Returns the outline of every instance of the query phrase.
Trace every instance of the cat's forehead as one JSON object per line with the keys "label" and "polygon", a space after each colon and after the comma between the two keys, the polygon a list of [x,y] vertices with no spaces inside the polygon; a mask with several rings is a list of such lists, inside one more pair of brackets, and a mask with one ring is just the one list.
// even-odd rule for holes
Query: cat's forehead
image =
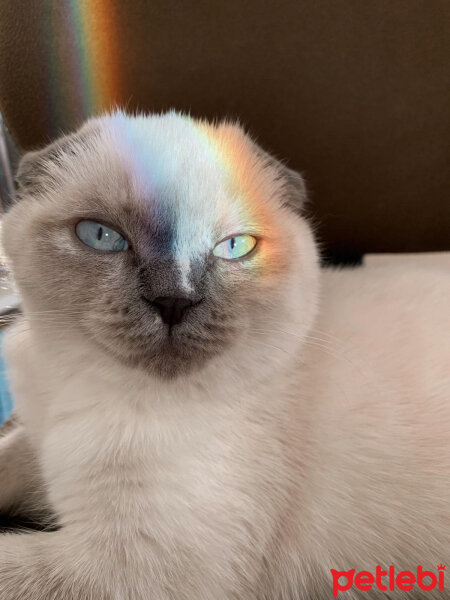
{"label": "cat's forehead", "polygon": [[100,120],[101,140],[108,149],[112,165],[116,163],[125,169],[135,198],[148,203],[163,219],[165,215],[187,226],[190,221],[189,216],[203,219],[205,224],[216,222],[218,218],[236,222],[257,217],[261,196],[255,189],[260,181],[258,165],[251,140],[237,126],[228,124],[213,125],[175,113],[169,113],[164,115],[148,117],[130,117],[118,114]]}
{"label": "cat's forehead", "polygon": [[[214,125],[174,113],[150,117],[133,117],[117,114],[97,120],[99,152],[106,152],[106,173],[118,169],[125,173],[131,193],[131,201],[139,204],[143,214],[163,231],[170,232],[171,244],[180,259],[212,246],[218,236],[243,232],[257,232],[267,220],[267,209],[264,205],[261,173],[253,143],[238,126],[227,124]],[[106,183],[109,188],[108,201],[117,202],[118,211],[123,194],[113,194],[114,176]]]}
{"label": "cat's forehead", "polygon": [[220,162],[217,145],[213,141],[212,129],[182,115],[170,114],[148,118],[130,117],[118,115],[111,116],[102,122],[102,136],[112,148],[120,162],[126,166],[138,192],[149,197],[165,197],[171,190],[174,203],[182,195],[186,198],[194,187],[196,194],[192,199],[199,196],[198,192],[208,187],[218,189],[224,184],[226,165]]}

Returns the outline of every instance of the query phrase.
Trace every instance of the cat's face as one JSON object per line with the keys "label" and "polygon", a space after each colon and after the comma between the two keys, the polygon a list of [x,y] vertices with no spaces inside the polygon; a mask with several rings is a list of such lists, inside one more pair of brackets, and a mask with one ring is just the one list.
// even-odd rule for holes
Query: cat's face
{"label": "cat's face", "polygon": [[310,323],[314,310],[317,277],[316,256],[310,231],[297,211],[304,199],[301,179],[267,156],[234,124],[209,125],[177,114],[132,118],[119,113],[88,122],[77,134],[63,139],[41,152],[26,156],[20,169],[21,199],[4,220],[4,242],[24,304],[24,310],[37,326],[82,337],[122,363],[168,377],[182,374],[236,352],[256,353],[296,323],[299,335]]}

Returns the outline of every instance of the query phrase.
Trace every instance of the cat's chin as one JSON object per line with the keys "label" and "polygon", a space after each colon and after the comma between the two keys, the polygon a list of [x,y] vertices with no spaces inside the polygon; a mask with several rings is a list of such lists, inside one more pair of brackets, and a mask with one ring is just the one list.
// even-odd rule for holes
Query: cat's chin
{"label": "cat's chin", "polygon": [[115,347],[107,346],[100,340],[94,338],[95,345],[105,357],[109,357],[118,362],[123,366],[146,373],[164,380],[172,380],[200,372],[209,364],[212,359],[217,357],[229,348],[229,343],[223,343],[215,345],[203,344],[191,344],[185,336],[168,335],[154,343],[149,342],[148,348],[140,348],[138,353],[131,348],[127,351],[127,344]]}

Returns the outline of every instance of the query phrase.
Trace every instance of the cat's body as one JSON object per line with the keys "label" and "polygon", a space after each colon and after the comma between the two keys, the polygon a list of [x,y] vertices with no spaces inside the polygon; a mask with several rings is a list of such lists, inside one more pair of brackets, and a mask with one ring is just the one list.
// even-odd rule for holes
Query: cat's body
{"label": "cat's body", "polygon": [[[213,316],[207,330],[224,347],[187,372],[173,373],[178,364],[167,354],[168,370],[156,359],[150,372],[99,348],[73,316],[92,324],[91,313],[76,312],[76,305],[45,308],[59,296],[71,302],[63,280],[56,278],[50,290],[33,291],[29,259],[14,239],[24,240],[23,219],[32,202],[6,224],[6,247],[24,296],[24,318],[9,332],[6,349],[23,429],[15,431],[17,448],[22,434],[36,453],[49,502],[61,525],[59,531],[0,537],[0,600],[88,599],[93,600],[310,600],[332,598],[332,570],[375,570],[376,564],[414,570],[419,563],[430,570],[447,561],[450,544],[450,403],[448,398],[450,365],[448,305],[450,278],[443,270],[379,268],[319,272],[313,241],[306,224],[287,209],[274,209],[273,222],[284,231],[280,244],[290,244],[290,261],[267,249],[269,266],[250,287],[235,263],[232,282],[237,324],[230,342],[221,329],[233,315]],[[26,487],[18,470],[27,464],[18,460],[16,481],[0,490],[0,505],[7,506]],[[209,319],[204,303],[185,318],[198,336],[202,329],[192,319]],[[124,314],[103,288],[107,308],[97,314],[106,318]],[[48,221],[44,199],[43,213],[33,217],[30,231]],[[43,258],[42,271],[49,274],[56,263]],[[67,238],[63,238],[65,256],[74,252]],[[266,227],[260,235],[273,239],[277,236]],[[351,598],[358,591],[354,588],[339,596]],[[117,264],[103,262],[101,273]],[[428,592],[428,597],[445,597],[437,592]],[[375,590],[360,597],[377,597]],[[126,349],[128,330],[121,341]],[[277,268],[269,268],[274,255]]]}

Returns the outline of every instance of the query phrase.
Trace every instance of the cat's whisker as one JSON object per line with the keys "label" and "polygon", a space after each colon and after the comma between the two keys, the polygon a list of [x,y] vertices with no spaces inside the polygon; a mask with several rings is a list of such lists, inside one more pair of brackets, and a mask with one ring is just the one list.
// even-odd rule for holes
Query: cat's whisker
{"label": "cat's whisker", "polygon": [[[321,344],[318,344],[318,343],[311,340],[305,340],[305,345],[308,344],[313,345],[316,347],[328,352],[332,357],[345,358],[332,351],[329,346]],[[284,351],[287,353],[293,355],[292,350],[289,350],[285,349]],[[257,340],[257,343],[263,343],[259,340]],[[252,332],[257,334],[260,332]]]}
{"label": "cat's whisker", "polygon": [[264,334],[271,331],[273,333],[280,333],[293,336],[303,341],[305,345],[309,345],[322,350],[327,353],[330,357],[345,361],[357,372],[361,375],[367,384],[371,385],[367,374],[362,371],[361,367],[354,363],[355,362],[344,353],[336,351],[340,349],[335,348],[329,340],[313,337],[308,335],[300,336],[294,333],[280,330],[252,330],[253,333],[258,334]]}
{"label": "cat's whisker", "polygon": [[259,340],[255,340],[257,344],[271,349],[274,350],[274,349],[285,353],[288,354],[290,354],[289,350],[276,346],[273,344],[266,343]]}
{"label": "cat's whisker", "polygon": [[[254,329],[254,331],[258,331],[264,333],[266,332],[271,333],[280,333],[291,336],[296,337],[302,340],[307,337],[311,339],[317,339],[329,343],[337,343],[343,346],[345,342],[341,339],[335,336],[330,335],[331,339],[321,338],[323,337],[314,336],[308,333],[301,335],[291,331],[287,331],[282,329],[276,328],[268,328],[266,329]],[[313,329],[313,331],[321,333],[318,329]],[[326,335],[326,332],[323,333]]]}
{"label": "cat's whisker", "polygon": [[279,333],[290,336],[294,337],[302,341],[309,340],[315,340],[329,345],[338,346],[338,349],[342,352],[348,353],[352,350],[358,354],[358,348],[352,344],[347,341],[342,340],[333,335],[333,339],[327,339],[319,336],[315,336],[308,333],[301,335],[294,332],[280,329],[273,329],[267,328],[269,329],[252,330],[261,333]]}

